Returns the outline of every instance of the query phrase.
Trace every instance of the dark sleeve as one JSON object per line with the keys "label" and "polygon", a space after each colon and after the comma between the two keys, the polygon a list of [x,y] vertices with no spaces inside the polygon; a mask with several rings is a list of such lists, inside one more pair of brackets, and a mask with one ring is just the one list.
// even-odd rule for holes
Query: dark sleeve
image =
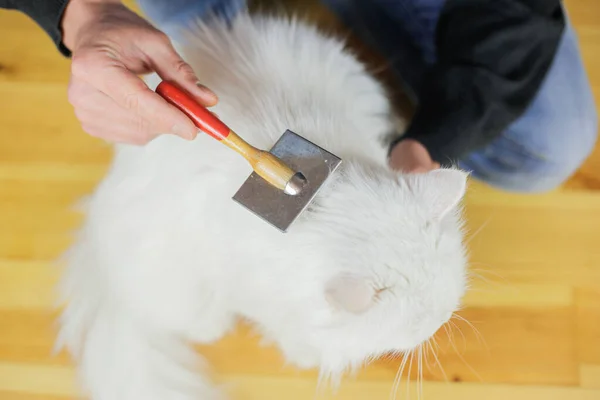
{"label": "dark sleeve", "polygon": [[65,56],[69,57],[71,53],[64,45],[62,41],[62,36],[61,21],[66,6],[69,0],[0,0],[0,8],[18,10],[30,17],[34,21],[47,33],[59,51]]}
{"label": "dark sleeve", "polygon": [[499,135],[524,112],[537,93],[554,57],[565,26],[565,21],[560,0],[448,0],[440,17],[436,34],[437,60],[427,73],[419,94],[420,99],[412,121],[404,135],[391,144],[390,151],[396,143],[406,138],[412,138],[422,143],[429,151],[433,159],[446,166],[454,163],[472,151],[483,147]]}

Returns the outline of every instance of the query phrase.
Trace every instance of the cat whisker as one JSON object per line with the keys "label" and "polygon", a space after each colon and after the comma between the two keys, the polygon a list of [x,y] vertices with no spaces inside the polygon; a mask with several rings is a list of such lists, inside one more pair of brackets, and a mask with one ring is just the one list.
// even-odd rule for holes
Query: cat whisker
{"label": "cat whisker", "polygon": [[397,372],[392,389],[391,397],[395,400],[396,400],[398,388],[402,378],[402,375],[408,359],[408,353],[405,352],[400,366]]}
{"label": "cat whisker", "polygon": [[444,324],[443,326],[445,331],[446,331],[447,336],[450,343],[453,344],[454,342],[453,343],[454,338],[452,332],[453,334],[451,327],[452,329],[452,326],[448,324]]}
{"label": "cat whisker", "polygon": [[439,367],[445,380],[447,383],[449,382],[448,377],[444,370],[442,365],[438,357],[436,352],[434,350],[433,354],[437,364]]}
{"label": "cat whisker", "polygon": [[[504,280],[507,279],[497,272],[493,265],[486,263],[471,261],[469,271],[473,271],[485,273],[489,274]],[[473,268],[476,266],[486,267],[484,268]]]}
{"label": "cat whisker", "polygon": [[508,285],[508,284],[507,280],[502,278],[503,277],[497,277],[504,280],[504,282],[503,283],[492,281],[494,280],[489,279],[477,272],[475,272],[480,270],[470,270],[469,272],[468,285],[470,286],[477,280],[481,281],[488,285],[492,285],[496,287],[501,287],[503,284]]}
{"label": "cat whisker", "polygon": [[464,358],[458,351],[454,343],[451,343],[451,344],[456,352],[456,353],[458,356],[465,364],[470,370],[480,381],[481,382],[483,382],[483,379],[481,377],[475,370]]}
{"label": "cat whisker", "polygon": [[479,330],[469,321],[465,318],[461,316],[458,314],[453,314],[452,318],[456,318],[464,322],[473,330],[475,334],[478,339],[478,342],[484,345],[489,352],[489,346],[485,340],[485,339]]}
{"label": "cat whisker", "polygon": [[466,337],[464,335],[462,331],[458,325],[457,326],[451,318],[448,322],[450,324],[455,328],[457,329],[463,340],[463,351],[466,351],[467,345]]}
{"label": "cat whisker", "polygon": [[411,374],[413,362],[414,350],[416,349],[412,349],[410,353],[410,360],[407,378],[406,380],[407,386],[407,394],[406,398],[409,399],[410,393],[410,388]]}
{"label": "cat whisker", "polygon": [[485,222],[481,224],[481,225],[473,234],[469,235],[469,237],[465,239],[465,245],[468,245],[475,237],[479,235],[481,231],[485,228],[490,221],[491,221],[492,217],[489,217]]}
{"label": "cat whisker", "polygon": [[[433,344],[432,347],[432,349],[435,355],[435,350],[442,351],[444,353],[443,349],[442,349],[438,343],[434,335],[430,340]],[[433,347],[434,344],[435,347]]]}
{"label": "cat whisker", "polygon": [[431,372],[431,367],[429,364],[429,363],[428,357],[431,346],[429,338],[428,340],[424,342],[424,356],[425,362],[427,369],[428,372]]}
{"label": "cat whisker", "polygon": [[422,400],[421,399],[423,395],[423,349],[422,345],[419,345],[419,349],[418,354],[419,352],[418,365],[418,376],[417,380],[419,385],[418,400]]}

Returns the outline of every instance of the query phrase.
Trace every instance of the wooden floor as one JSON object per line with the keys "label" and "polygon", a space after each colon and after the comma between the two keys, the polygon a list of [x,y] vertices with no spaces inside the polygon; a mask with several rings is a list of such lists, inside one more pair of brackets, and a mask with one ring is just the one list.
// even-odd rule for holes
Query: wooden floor
{"label": "wooden floor", "polygon": [[[443,330],[438,336],[440,369],[431,356],[424,370],[423,396],[428,400],[477,399],[600,400],[600,191],[600,147],[568,184],[556,193],[540,196],[517,196],[498,192],[476,184],[468,194],[468,219],[473,233],[470,245],[476,282],[460,315],[472,322],[478,332],[458,320],[452,330],[452,342]],[[102,176],[110,158],[110,149],[82,133],[66,99],[69,61],[62,59],[42,32],[33,23],[17,13],[0,11],[0,107],[0,400],[66,400],[74,397],[73,370],[66,354],[51,355],[53,336],[52,286],[58,275],[51,263],[70,243],[69,233],[81,219],[67,208],[80,196],[91,190]],[[299,372],[283,366],[276,350],[260,347],[257,340],[244,329],[214,346],[202,349],[223,381],[233,383],[233,399],[314,399],[315,371]],[[600,101],[600,2],[596,0],[568,0],[567,5],[579,36],[596,96]],[[324,399],[365,400],[388,399],[400,360],[382,360],[346,382],[339,393],[318,397]],[[398,395],[405,396],[407,387],[403,385]],[[411,387],[410,398],[416,398],[415,387]]]}

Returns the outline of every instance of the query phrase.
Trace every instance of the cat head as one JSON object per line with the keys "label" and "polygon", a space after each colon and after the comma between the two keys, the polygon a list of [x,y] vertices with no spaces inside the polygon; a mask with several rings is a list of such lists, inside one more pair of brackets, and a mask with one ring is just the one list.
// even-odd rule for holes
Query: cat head
{"label": "cat head", "polygon": [[398,174],[379,167],[366,167],[357,163],[351,163],[343,168],[338,179],[317,202],[311,210],[310,228],[320,254],[326,254],[322,268],[327,272],[319,290],[322,295],[322,305],[327,311],[328,318],[321,323],[315,336],[323,355],[322,367],[330,372],[337,372],[350,366],[357,366],[366,360],[390,352],[410,351],[429,339],[457,310],[466,285],[466,254],[463,244],[461,202],[465,193],[468,174],[454,169],[441,169],[422,174]]}

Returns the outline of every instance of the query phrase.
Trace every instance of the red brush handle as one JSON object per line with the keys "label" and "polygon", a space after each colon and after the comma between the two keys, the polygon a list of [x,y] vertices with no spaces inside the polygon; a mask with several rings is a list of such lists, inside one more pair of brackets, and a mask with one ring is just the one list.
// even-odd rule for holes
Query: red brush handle
{"label": "red brush handle", "polygon": [[155,91],[168,102],[179,109],[189,117],[199,129],[220,141],[228,137],[231,131],[230,128],[221,121],[212,113],[208,109],[201,105],[195,100],[185,91],[173,83],[166,81],[162,81],[157,87]]}

